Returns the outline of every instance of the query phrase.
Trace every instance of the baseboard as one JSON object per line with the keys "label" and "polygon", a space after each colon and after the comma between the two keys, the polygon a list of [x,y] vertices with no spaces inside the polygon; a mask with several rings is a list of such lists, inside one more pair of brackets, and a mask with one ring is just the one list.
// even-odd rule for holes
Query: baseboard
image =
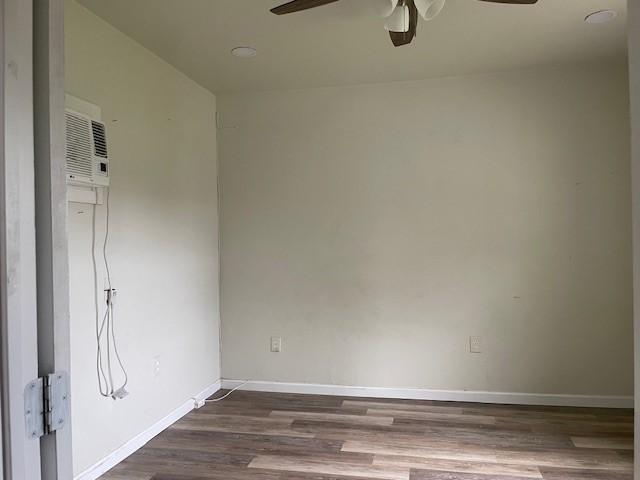
{"label": "baseboard", "polygon": [[195,401],[208,398],[221,388],[221,381],[218,380],[198,394],[188,400],[157,422],[117,449],[102,460],[81,473],[75,476],[73,480],[95,480],[139,449],[161,432],[176,422],[195,408]]}
{"label": "baseboard", "polygon": [[[290,383],[259,381],[248,381],[239,390],[284,393],[311,394],[341,396],[382,398],[424,400],[449,401],[484,403],[529,405],[616,408],[633,408],[633,396],[628,396],[571,395],[565,394],[547,394],[451,390],[438,390],[403,388],[369,387],[315,384],[305,383]],[[223,379],[221,386],[225,389],[233,388],[243,383],[242,380]]]}

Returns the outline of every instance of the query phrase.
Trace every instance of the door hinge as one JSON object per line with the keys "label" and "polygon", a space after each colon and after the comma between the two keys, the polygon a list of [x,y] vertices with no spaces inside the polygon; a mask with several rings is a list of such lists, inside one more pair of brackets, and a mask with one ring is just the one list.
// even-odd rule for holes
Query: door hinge
{"label": "door hinge", "polygon": [[69,381],[67,372],[58,372],[35,379],[26,385],[24,395],[24,406],[26,425],[26,432],[28,437],[34,439],[50,434],[62,428],[67,423],[69,414]]}

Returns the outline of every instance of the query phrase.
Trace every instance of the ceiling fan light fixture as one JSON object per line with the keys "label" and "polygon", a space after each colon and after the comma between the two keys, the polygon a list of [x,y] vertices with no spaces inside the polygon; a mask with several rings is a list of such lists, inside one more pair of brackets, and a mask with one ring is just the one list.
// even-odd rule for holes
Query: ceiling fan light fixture
{"label": "ceiling fan light fixture", "polygon": [[385,23],[385,28],[387,31],[401,33],[408,32],[410,27],[410,14],[408,6],[404,5],[399,5],[394,9],[392,13],[387,19]]}
{"label": "ceiling fan light fixture", "polygon": [[419,13],[425,21],[431,20],[440,14],[444,6],[446,0],[414,0],[414,3]]}
{"label": "ceiling fan light fixture", "polygon": [[[367,0],[367,4],[376,10],[379,15],[386,18],[385,27],[394,46],[399,47],[410,44],[416,36],[418,21],[421,16],[426,22],[436,17],[442,10],[447,0]],[[340,1],[341,0],[288,0],[287,2],[271,9],[272,13],[279,15],[289,14],[312,9]],[[479,0],[483,2],[512,5],[535,5],[540,0]]]}
{"label": "ceiling fan light fixture", "polygon": [[386,18],[390,16],[393,12],[397,6],[400,0],[373,0],[372,4],[376,15],[382,18]]}

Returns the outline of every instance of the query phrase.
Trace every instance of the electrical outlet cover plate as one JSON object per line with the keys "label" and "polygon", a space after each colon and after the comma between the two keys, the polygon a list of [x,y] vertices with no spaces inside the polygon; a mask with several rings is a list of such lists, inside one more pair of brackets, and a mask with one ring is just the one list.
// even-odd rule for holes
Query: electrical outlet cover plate
{"label": "electrical outlet cover plate", "polygon": [[477,336],[470,336],[469,339],[469,345],[470,353],[482,353],[481,337]]}
{"label": "electrical outlet cover plate", "polygon": [[282,338],[280,337],[271,337],[271,342],[270,346],[271,352],[277,353],[281,352],[282,344]]}
{"label": "electrical outlet cover plate", "polygon": [[154,357],[153,362],[153,366],[154,376],[159,376],[161,372],[161,359],[159,355],[158,355]]}

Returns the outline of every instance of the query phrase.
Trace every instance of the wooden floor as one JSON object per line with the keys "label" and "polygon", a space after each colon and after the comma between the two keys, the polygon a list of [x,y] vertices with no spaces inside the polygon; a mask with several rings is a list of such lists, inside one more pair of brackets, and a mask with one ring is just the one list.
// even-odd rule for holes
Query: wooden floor
{"label": "wooden floor", "polygon": [[210,403],[185,417],[104,476],[103,480],[196,480],[215,479],[238,480],[353,480],[376,479],[403,480],[513,480],[533,478],[552,480],[632,480],[633,450],[633,411],[621,410],[511,406],[440,402],[389,400],[241,392],[236,392],[221,403]]}

